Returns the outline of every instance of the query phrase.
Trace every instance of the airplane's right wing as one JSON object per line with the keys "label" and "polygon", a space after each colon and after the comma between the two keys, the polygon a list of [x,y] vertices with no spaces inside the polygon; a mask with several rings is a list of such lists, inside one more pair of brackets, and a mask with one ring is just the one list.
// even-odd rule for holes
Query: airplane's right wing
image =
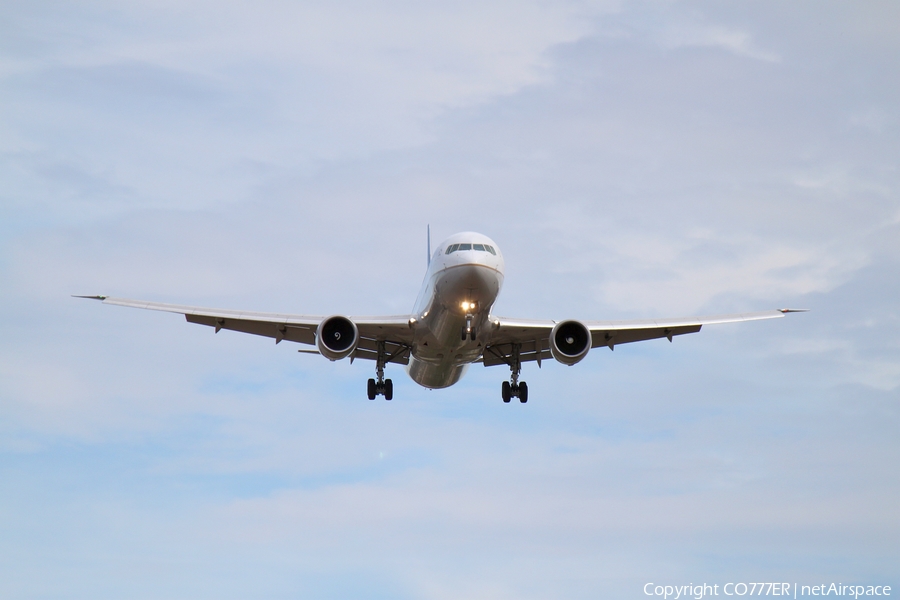
{"label": "airplane's right wing", "polygon": [[[590,331],[592,348],[606,346],[611,349],[620,344],[663,338],[671,339],[676,336],[699,332],[703,325],[718,324],[780,318],[790,312],[803,312],[803,309],[780,309],[767,311],[698,317],[689,317],[662,319],[605,321],[581,321]],[[485,366],[512,363],[514,352],[518,352],[520,362],[542,360],[552,358],[549,338],[553,327],[560,321],[544,320],[510,319],[502,317],[494,317],[494,327],[489,344],[485,349],[482,360]]]}
{"label": "airplane's right wing", "polygon": [[[316,331],[325,316],[299,315],[198,307],[103,296],[77,296],[101,301],[105,304],[183,314],[188,322],[213,327],[217,333],[223,329],[273,338],[277,344],[284,340],[316,346]],[[413,334],[409,324],[410,315],[379,317],[350,317],[359,330],[359,343],[351,358],[376,360],[380,343],[384,345],[388,361],[407,365]],[[302,350],[302,352],[318,353],[316,349]]]}

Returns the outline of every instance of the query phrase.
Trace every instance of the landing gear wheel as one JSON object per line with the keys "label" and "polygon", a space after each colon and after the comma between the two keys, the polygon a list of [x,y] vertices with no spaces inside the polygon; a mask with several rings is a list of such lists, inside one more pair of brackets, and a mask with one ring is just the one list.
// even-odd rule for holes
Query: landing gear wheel
{"label": "landing gear wheel", "polygon": [[502,398],[504,403],[509,403],[511,399],[511,387],[509,381],[503,381],[502,384]]}
{"label": "landing gear wheel", "polygon": [[393,388],[392,379],[384,379],[384,370],[385,364],[393,357],[387,355],[386,349],[384,341],[377,341],[376,373],[377,379],[369,379],[367,390],[369,399],[373,400],[379,395],[383,395],[388,402],[393,399]]}
{"label": "landing gear wheel", "polygon": [[526,382],[520,382],[518,386],[518,396],[521,403],[526,403],[528,398],[528,388]]}
{"label": "landing gear wheel", "polygon": [[461,340],[465,341],[466,340],[468,336],[468,332],[465,326],[464,325],[461,329]]}
{"label": "landing gear wheel", "polygon": [[475,341],[477,336],[476,329],[475,327],[472,327],[470,333],[470,337],[471,341]]}

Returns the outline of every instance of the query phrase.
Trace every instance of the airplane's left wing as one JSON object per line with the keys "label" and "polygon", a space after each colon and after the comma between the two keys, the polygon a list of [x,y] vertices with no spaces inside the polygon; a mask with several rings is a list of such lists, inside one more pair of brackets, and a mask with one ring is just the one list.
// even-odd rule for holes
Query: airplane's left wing
{"label": "airplane's left wing", "polygon": [[[675,336],[699,332],[706,325],[780,318],[791,312],[805,312],[801,309],[780,309],[758,312],[708,316],[645,320],[597,321],[581,321],[590,332],[592,348],[606,346],[611,349],[620,344],[662,338],[671,339]],[[550,334],[558,321],[542,320],[510,319],[501,317],[493,317],[493,333],[481,361],[487,366],[510,363],[517,351],[520,362],[545,360],[552,357],[550,349]]]}
{"label": "airplane's left wing", "polygon": [[[98,300],[106,304],[183,314],[188,322],[214,327],[216,332],[224,329],[272,338],[278,343],[284,340],[315,346],[317,328],[325,317],[319,316],[272,313],[198,307],[103,296],[75,296]],[[385,343],[389,361],[404,364],[408,363],[409,345],[412,340],[412,332],[409,326],[409,315],[379,317],[349,317],[357,326],[361,338],[353,358],[377,359],[378,343]],[[317,352],[314,350],[302,350],[306,352]]]}

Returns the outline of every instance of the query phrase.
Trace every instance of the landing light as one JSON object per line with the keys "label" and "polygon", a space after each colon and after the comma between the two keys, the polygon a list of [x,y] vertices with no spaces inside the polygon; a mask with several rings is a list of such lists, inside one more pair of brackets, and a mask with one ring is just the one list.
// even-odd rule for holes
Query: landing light
{"label": "landing light", "polygon": [[475,302],[463,301],[460,306],[464,311],[474,310],[477,306]]}

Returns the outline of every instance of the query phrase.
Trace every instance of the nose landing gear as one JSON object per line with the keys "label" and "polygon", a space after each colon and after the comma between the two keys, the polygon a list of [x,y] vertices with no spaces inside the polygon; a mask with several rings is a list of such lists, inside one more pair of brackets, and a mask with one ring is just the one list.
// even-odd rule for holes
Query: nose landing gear
{"label": "nose landing gear", "polygon": [[461,329],[461,340],[466,341],[464,340],[470,339],[473,341],[475,341],[477,334],[476,328],[472,326],[473,315],[467,313],[466,318],[466,323]]}
{"label": "nose landing gear", "polygon": [[509,403],[513,397],[519,398],[520,403],[526,403],[528,399],[528,388],[526,382],[519,382],[518,378],[521,371],[520,348],[519,344],[514,344],[510,362],[511,376],[510,381],[503,381],[501,391],[503,402]]}

